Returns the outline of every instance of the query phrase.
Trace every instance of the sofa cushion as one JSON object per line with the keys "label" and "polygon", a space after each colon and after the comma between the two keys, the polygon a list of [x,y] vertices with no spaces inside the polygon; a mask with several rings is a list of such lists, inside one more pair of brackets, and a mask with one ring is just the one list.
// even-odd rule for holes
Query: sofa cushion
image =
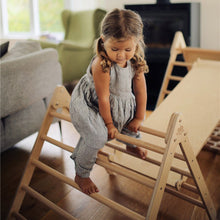
{"label": "sofa cushion", "polygon": [[45,104],[43,100],[39,100],[39,101],[34,103],[33,105],[29,106],[21,111],[15,113],[10,115],[10,117],[7,117],[1,120],[1,152],[5,151],[7,149],[15,144],[19,141],[28,136],[39,130],[45,114],[46,112],[46,108]]}
{"label": "sofa cushion", "polygon": [[30,40],[25,40],[27,41],[20,41],[16,42],[14,46],[1,58],[1,61],[12,60],[12,59],[21,57],[21,56],[29,54],[33,52],[41,50],[41,47],[39,42]]}

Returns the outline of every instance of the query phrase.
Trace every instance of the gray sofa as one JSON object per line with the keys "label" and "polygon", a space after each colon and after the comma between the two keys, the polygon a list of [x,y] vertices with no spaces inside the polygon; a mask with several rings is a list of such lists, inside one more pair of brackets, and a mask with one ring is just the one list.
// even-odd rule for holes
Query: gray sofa
{"label": "gray sofa", "polygon": [[58,55],[56,50],[51,48],[49,49],[41,49],[40,44],[34,41],[20,41],[15,44],[13,48],[0,59],[0,65],[1,95],[0,104],[1,112],[0,110],[1,120],[1,152],[2,152],[11,147],[21,140],[39,130],[49,102],[56,85],[62,84],[62,74],[61,67],[58,61]]}

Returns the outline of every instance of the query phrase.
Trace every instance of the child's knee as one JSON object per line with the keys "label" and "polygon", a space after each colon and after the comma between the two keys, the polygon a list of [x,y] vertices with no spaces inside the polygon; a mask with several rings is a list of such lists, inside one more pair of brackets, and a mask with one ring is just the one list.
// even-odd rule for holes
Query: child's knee
{"label": "child's knee", "polygon": [[89,147],[93,148],[98,150],[102,148],[108,140],[108,135],[107,131],[103,131],[105,132],[94,133],[91,135],[89,136],[91,137],[87,137],[87,142],[90,146]]}
{"label": "child's knee", "polygon": [[74,160],[75,164],[75,168],[76,172],[80,177],[84,177],[85,178],[89,177],[91,171],[95,163],[97,154],[98,151],[89,147],[84,146],[80,146],[80,148],[76,151],[78,152],[73,153],[71,157]]}

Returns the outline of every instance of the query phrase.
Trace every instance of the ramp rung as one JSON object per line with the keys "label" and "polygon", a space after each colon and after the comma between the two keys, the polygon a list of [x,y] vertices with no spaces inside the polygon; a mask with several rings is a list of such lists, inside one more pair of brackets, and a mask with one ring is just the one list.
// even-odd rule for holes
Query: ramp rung
{"label": "ramp rung", "polygon": [[169,79],[172,80],[176,81],[180,81],[185,77],[176,76],[169,76]]}
{"label": "ramp rung", "polygon": [[175,61],[174,63],[173,61],[173,65],[177,66],[190,67],[193,65],[192,63],[188,62]]}
{"label": "ramp rung", "polygon": [[169,90],[164,90],[163,93],[166,94],[170,94],[172,92]]}

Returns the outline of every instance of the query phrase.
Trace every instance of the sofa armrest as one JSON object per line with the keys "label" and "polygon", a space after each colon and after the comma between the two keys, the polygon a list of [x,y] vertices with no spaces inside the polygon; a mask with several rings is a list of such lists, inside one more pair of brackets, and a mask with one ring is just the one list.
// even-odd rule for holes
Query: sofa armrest
{"label": "sofa armrest", "polygon": [[65,41],[61,41],[58,46],[58,47],[60,51],[60,48],[67,50],[74,50],[78,51],[87,50],[91,50],[91,44],[86,44],[83,42],[81,43],[68,40],[63,40]]}
{"label": "sofa armrest", "polygon": [[56,50],[52,48],[42,50],[38,51],[25,55],[16,59],[1,62],[0,66],[1,70],[1,97],[0,101],[1,111],[1,118],[9,115],[27,107],[28,106],[39,100],[47,97],[52,94],[57,84],[62,84],[62,73],[60,64],[58,61],[58,55]]}
{"label": "sofa armrest", "polygon": [[41,46],[42,49],[48,48],[52,48],[57,49],[58,45],[59,44],[48,41],[44,40],[39,40],[39,42]]}

